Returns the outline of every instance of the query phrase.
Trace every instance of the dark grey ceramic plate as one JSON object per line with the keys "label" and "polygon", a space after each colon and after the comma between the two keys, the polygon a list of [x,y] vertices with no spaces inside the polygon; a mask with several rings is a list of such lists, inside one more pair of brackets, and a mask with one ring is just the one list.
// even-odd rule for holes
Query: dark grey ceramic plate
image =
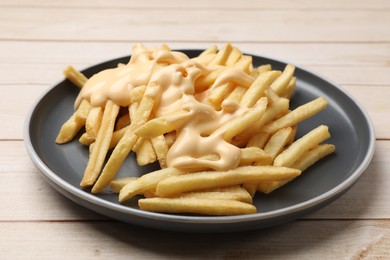
{"label": "dark grey ceramic plate", "polygon": [[[79,90],[66,80],[59,83],[49,90],[35,105],[27,117],[25,128],[25,145],[32,160],[48,182],[61,193],[77,203],[99,213],[118,220],[142,226],[168,230],[196,232],[224,232],[263,228],[294,220],[322,207],[339,197],[355,183],[367,167],[373,155],[375,138],[373,128],[367,115],[353,99],[336,85],[304,69],[296,67],[297,86],[291,102],[292,108],[323,95],[329,102],[328,108],[314,117],[300,124],[298,128],[298,137],[321,124],[328,124],[332,137],[327,141],[336,145],[337,151],[310,168],[300,177],[269,195],[257,194],[253,201],[259,211],[255,214],[240,216],[202,216],[161,214],[142,211],[138,209],[136,199],[125,205],[118,203],[117,196],[108,190],[101,194],[94,195],[80,188],[79,184],[87,162],[88,152],[77,140],[65,145],[55,145],[55,138],[61,126],[73,112],[73,103]],[[156,165],[141,168],[136,165],[133,155],[128,157],[119,174],[121,176],[128,174],[138,176],[157,168]],[[128,61],[128,56],[103,63],[84,70],[83,73],[88,77],[99,71]],[[278,60],[253,56],[254,65],[271,63],[273,68],[282,70],[286,64]],[[200,50],[183,50],[190,56],[196,56]]]}

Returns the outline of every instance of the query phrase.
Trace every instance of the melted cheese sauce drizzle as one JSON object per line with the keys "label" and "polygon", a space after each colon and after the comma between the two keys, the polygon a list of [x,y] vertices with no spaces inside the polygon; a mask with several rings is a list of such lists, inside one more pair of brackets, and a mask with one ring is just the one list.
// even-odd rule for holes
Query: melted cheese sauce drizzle
{"label": "melted cheese sauce drizzle", "polygon": [[[128,64],[117,68],[105,70],[96,74],[87,81],[76,101],[75,106],[78,106],[82,99],[88,99],[92,106],[103,106],[109,99],[121,106],[128,106],[130,102],[130,90],[135,87],[150,84],[159,85],[153,90],[144,94],[153,97],[156,101],[153,112],[156,117],[163,116],[181,110],[187,111],[187,116],[180,115],[176,120],[181,120],[181,127],[177,130],[176,139],[167,154],[167,166],[185,169],[198,168],[209,168],[217,170],[229,170],[238,166],[240,159],[240,149],[223,139],[223,132],[218,130],[223,124],[232,119],[243,114],[247,109],[237,105],[224,102],[220,111],[215,110],[207,101],[207,90],[203,93],[195,93],[195,80],[211,70],[205,66],[211,59],[207,56],[190,59],[183,53],[170,51],[167,47],[163,46],[158,49],[152,48],[147,49],[140,45],[135,45],[132,57]],[[214,84],[212,88],[217,87],[228,82],[232,82],[246,86],[252,83],[254,79],[238,69],[231,69],[227,70]],[[210,156],[215,159],[210,160]]]}

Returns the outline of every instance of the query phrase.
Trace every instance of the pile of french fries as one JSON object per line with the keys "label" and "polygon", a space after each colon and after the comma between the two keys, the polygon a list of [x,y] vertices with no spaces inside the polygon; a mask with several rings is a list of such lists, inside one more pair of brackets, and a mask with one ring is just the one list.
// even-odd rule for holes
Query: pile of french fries
{"label": "pile of french fries", "polygon": [[[225,108],[228,114],[230,109],[244,111],[238,116],[233,116],[216,130],[224,141],[235,147],[239,155],[234,168],[222,169],[211,168],[208,163],[182,167],[171,166],[167,156],[187,122],[179,115],[189,112],[180,110],[161,116],[158,112],[160,102],[156,96],[148,94],[159,90],[159,85],[152,80],[143,86],[138,86],[130,90],[128,106],[123,107],[108,98],[103,106],[95,106],[86,98],[80,98],[74,113],[62,126],[56,140],[58,144],[66,143],[74,139],[80,130],[84,131],[79,140],[81,144],[89,146],[90,156],[80,186],[91,187],[91,193],[100,193],[107,187],[119,195],[119,201],[124,202],[138,195],[145,196],[137,201],[141,210],[166,213],[185,213],[207,215],[234,215],[256,213],[256,207],[251,203],[256,192],[269,193],[291,181],[316,162],[335,151],[335,145],[322,143],[331,137],[327,126],[321,124],[298,139],[296,138],[297,124],[315,115],[327,107],[328,102],[321,96],[290,111],[289,102],[295,87],[294,66],[288,64],[283,71],[274,70],[268,63],[254,68],[251,56],[245,55],[237,48],[227,43],[222,49],[212,46],[197,57],[187,59],[203,68],[200,75],[193,81],[193,92],[188,92],[194,97],[202,96],[201,102],[217,112]],[[138,178],[132,177],[115,178],[126,158],[132,150],[135,154],[139,167],[159,161],[161,169],[144,175]],[[89,79],[69,65],[64,71],[64,76],[81,89]],[[147,48],[141,45],[135,45],[137,52],[171,51],[166,44],[158,48]],[[211,153],[195,159],[205,162],[214,162],[221,159],[218,154]],[[159,70],[175,65],[164,62],[160,64]],[[232,70],[236,73],[234,77],[229,76]],[[186,71],[182,72],[182,77],[187,77]],[[159,72],[155,70],[151,78]],[[113,151],[108,158],[109,149]]]}

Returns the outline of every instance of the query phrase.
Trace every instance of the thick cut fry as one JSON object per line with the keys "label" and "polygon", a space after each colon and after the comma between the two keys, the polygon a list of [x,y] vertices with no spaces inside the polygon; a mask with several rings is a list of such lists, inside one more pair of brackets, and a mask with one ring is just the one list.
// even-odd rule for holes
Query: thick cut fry
{"label": "thick cut fry", "polygon": [[261,130],[266,132],[273,133],[279,129],[287,127],[292,126],[318,113],[327,107],[328,103],[326,99],[322,97],[320,97],[303,105],[299,107],[288,113],[282,117],[262,127]]}
{"label": "thick cut fry", "polygon": [[245,148],[241,149],[241,153],[240,166],[250,165],[254,163],[259,166],[262,165],[269,165],[272,163],[272,159],[263,149],[256,147],[247,147],[249,148]]}
{"label": "thick cut fry", "polygon": [[253,199],[254,195],[255,196],[257,189],[257,184],[255,183],[245,183],[244,182],[243,187]]}
{"label": "thick cut fry", "polygon": [[225,97],[232,91],[234,86],[233,85],[232,83],[228,82],[210,90],[208,95],[208,99],[210,103],[214,106],[214,108],[218,110],[221,108],[221,104]]}
{"label": "thick cut fry", "polygon": [[224,187],[237,185],[249,182],[272,181],[290,179],[299,175],[300,171],[296,169],[282,167],[268,166],[243,166],[235,169],[223,172],[219,171],[209,171],[184,174],[186,175],[176,176],[165,179],[158,183],[156,190],[157,195],[162,196],[169,196],[174,194],[178,194],[191,191],[214,188]]}
{"label": "thick cut fry", "polygon": [[294,91],[297,79],[295,78],[297,77],[292,77],[292,78],[285,89],[285,91],[281,94],[281,98],[282,97],[290,99]]}
{"label": "thick cut fry", "polygon": [[252,58],[251,56],[243,55],[233,66],[234,68],[238,68],[242,70],[248,74],[249,75],[251,74],[252,62]]}
{"label": "thick cut fry", "polygon": [[79,139],[79,142],[82,144],[87,146],[93,144],[95,141],[97,139],[91,136],[87,133],[84,133],[84,135],[83,133]]}
{"label": "thick cut fry", "polygon": [[143,125],[134,131],[138,136],[151,138],[168,133],[172,131],[176,130],[189,118],[190,114],[188,111],[183,110],[179,110],[179,111],[156,118],[152,119],[148,121]]}
{"label": "thick cut fry", "polygon": [[[138,138],[134,131],[136,129],[147,121],[152,111],[155,101],[154,97],[147,95],[147,90],[145,90],[145,94],[142,99],[130,126],[125,133],[113,151],[102,172],[99,178],[92,189],[92,193],[97,193],[103,190],[111,181],[116,175],[125,159],[132,149],[136,142]],[[150,92],[154,93],[153,88],[158,88],[157,85],[152,84],[147,87],[151,89]],[[130,110],[131,106],[130,105],[129,112],[131,114]]]}
{"label": "thick cut fry", "polygon": [[250,194],[243,187],[239,186],[234,186],[230,187],[220,188],[200,191],[184,193],[179,196],[182,198],[188,198],[209,199],[233,200],[235,200],[247,203],[252,203],[252,198]]}
{"label": "thick cut fry", "polygon": [[189,198],[148,198],[138,200],[139,206],[142,210],[157,212],[168,213],[193,213],[205,215],[234,215],[251,214],[256,213],[256,208],[250,204],[232,200],[205,199]]}
{"label": "thick cut fry", "polygon": [[276,71],[269,71],[271,72],[266,72],[262,74],[258,77],[256,79],[249,88],[244,95],[241,100],[240,104],[243,106],[247,107],[251,107],[258,101],[260,97],[264,96],[265,91],[269,86],[280,74],[280,72]]}
{"label": "thick cut fry", "polygon": [[138,179],[135,177],[123,177],[121,178],[117,178],[111,181],[110,184],[110,189],[115,193],[119,193],[122,188],[129,183]]}
{"label": "thick cut fry", "polygon": [[116,131],[121,129],[129,125],[131,121],[130,118],[129,113],[126,113],[119,117],[119,118],[116,123],[115,128]]}
{"label": "thick cut fry", "polygon": [[90,103],[87,100],[83,99],[76,111],[74,113],[62,126],[58,135],[56,139],[56,143],[59,144],[67,143],[73,139],[81,128],[85,125],[87,117],[89,113],[91,107]]}
{"label": "thick cut fry", "polygon": [[217,53],[218,49],[219,48],[215,45],[210,46],[208,49],[207,49],[203,51],[203,52],[199,54],[199,57],[211,54],[213,54]]}
{"label": "thick cut fry", "polygon": [[276,94],[280,95],[284,92],[286,88],[293,76],[295,70],[295,66],[291,65],[292,64],[287,64],[281,76],[278,78],[272,83],[270,87]]}
{"label": "thick cut fry", "polygon": [[308,168],[319,160],[332,153],[335,151],[335,146],[331,144],[322,144],[308,151],[296,161],[295,162],[292,167],[298,169],[302,171],[306,170]]}
{"label": "thick cut fry", "polygon": [[145,91],[146,87],[147,86],[139,86],[130,90],[130,95],[129,95],[131,99],[130,102],[133,103],[139,103],[141,101]]}
{"label": "thick cut fry", "polygon": [[224,65],[226,61],[230,54],[230,53],[233,49],[232,45],[229,43],[228,42],[217,54],[217,55],[213,61],[211,61],[210,65]]}
{"label": "thick cut fry", "polygon": [[152,145],[150,139],[144,138],[139,138],[133,148],[133,150],[136,154],[136,159],[139,166],[143,166],[154,162],[158,159],[157,158]]}
{"label": "thick cut fry", "polygon": [[288,167],[292,166],[294,162],[300,158],[307,151],[311,149],[330,137],[330,134],[327,126],[320,125],[296,141],[292,144],[285,150],[275,158],[274,163],[275,166],[283,166]]}
{"label": "thick cut fry", "polygon": [[106,104],[104,112],[101,126],[93,149],[88,162],[83,178],[80,185],[84,187],[93,185],[98,177],[102,167],[108,151],[115,123],[116,117],[119,111],[119,106],[114,103],[109,99]]}
{"label": "thick cut fry", "polygon": [[88,80],[81,72],[77,71],[74,67],[70,66],[68,66],[64,69],[63,73],[65,77],[69,80],[75,85],[80,88],[82,88],[87,81]]}
{"label": "thick cut fry", "polygon": [[114,132],[113,133],[111,140],[109,149],[113,149],[119,142],[126,132],[130,126],[126,126],[128,127],[125,127],[121,129]]}
{"label": "thick cut fry", "polygon": [[234,89],[228,96],[225,100],[225,102],[239,104],[241,100],[248,88],[242,86],[238,86],[234,88]]}
{"label": "thick cut fry", "polygon": [[248,112],[239,117],[233,119],[228,122],[217,130],[218,131],[225,132],[223,136],[225,140],[230,141],[235,136],[251,126],[251,124],[252,124],[260,119],[264,113],[266,109],[267,103],[267,98],[263,97],[265,98],[261,98],[257,103],[256,106],[247,111]]}
{"label": "thick cut fry", "polygon": [[242,54],[240,50],[234,47],[230,54],[225,63],[226,66],[231,66],[233,65],[241,58]]}
{"label": "thick cut fry", "polygon": [[249,140],[247,144],[247,147],[257,147],[263,149],[267,142],[269,138],[269,134],[264,132],[260,132],[255,135],[252,136]]}
{"label": "thick cut fry", "polygon": [[292,180],[295,178],[293,178],[289,180],[279,181],[264,182],[258,183],[257,187],[257,191],[259,191],[263,193],[268,194],[277,189],[283,186],[288,183]]}
{"label": "thick cut fry", "polygon": [[292,132],[292,127],[287,127],[289,128],[284,128],[279,130],[273,134],[267,143],[264,148],[264,151],[271,157],[273,161],[277,155],[281,153],[283,149],[286,145]]}
{"label": "thick cut fry", "polygon": [[164,136],[165,135],[161,135],[151,138],[151,142],[155,153],[159,162],[160,166],[162,169],[167,167],[166,157],[169,149],[168,145]]}
{"label": "thick cut fry", "polygon": [[266,65],[262,65],[256,68],[256,69],[259,73],[260,75],[265,72],[270,71],[272,70],[272,66],[269,64],[264,64]]}
{"label": "thick cut fry", "polygon": [[129,183],[122,188],[119,195],[119,201],[122,202],[128,200],[136,195],[140,195],[149,190],[154,190],[159,182],[169,177],[174,176],[185,174],[185,172],[181,170],[174,168],[166,168],[160,170],[149,173],[142,176],[136,180]]}
{"label": "thick cut fry", "polygon": [[86,132],[90,138],[95,139],[97,138],[98,132],[102,121],[103,113],[103,109],[100,107],[92,107],[89,112],[86,121],[85,128]]}

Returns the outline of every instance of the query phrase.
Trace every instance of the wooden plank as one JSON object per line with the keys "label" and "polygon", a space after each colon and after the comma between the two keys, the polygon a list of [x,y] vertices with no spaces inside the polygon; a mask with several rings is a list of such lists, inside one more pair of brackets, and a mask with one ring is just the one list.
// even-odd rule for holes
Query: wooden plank
{"label": "wooden plank", "polygon": [[13,141],[0,141],[1,150],[0,169],[0,178],[4,184],[0,194],[3,195],[0,199],[0,203],[3,207],[0,207],[0,221],[31,221],[73,220],[78,219],[87,220],[106,219],[100,215],[78,205],[63,196],[55,190],[45,181],[32,162],[25,151],[23,142]]}
{"label": "wooden plank", "polygon": [[206,0],[192,1],[169,0],[161,1],[157,0],[141,1],[137,1],[117,0],[108,2],[104,1],[98,1],[90,0],[86,1],[68,0],[65,5],[64,2],[60,0],[49,1],[41,0],[29,1],[31,0],[19,0],[16,2],[13,0],[1,0],[0,6],[13,7],[22,7],[26,6],[33,7],[54,7],[89,8],[93,9],[98,8],[142,8],[165,9],[179,9],[198,8],[209,9],[213,8],[224,9],[276,9],[274,10],[286,9],[342,9],[346,11],[357,9],[379,9],[390,8],[389,2],[385,0],[376,0],[370,1],[360,0],[356,0],[352,3],[348,1],[339,1],[335,0],[327,1],[315,2],[308,0],[297,0],[293,1],[285,0],[274,1],[260,0],[261,1],[253,0],[238,1],[230,0],[222,0],[210,1]]}
{"label": "wooden plank", "polygon": [[[231,42],[244,52],[251,54],[269,57],[286,61],[304,66],[309,64],[313,66],[323,66],[374,67],[378,67],[389,68],[390,52],[390,43],[377,44],[373,43],[353,43],[349,44],[327,43],[267,43],[259,42],[249,43]],[[13,66],[17,65],[30,64],[34,65],[45,64],[51,65],[62,64],[79,64],[84,66],[91,65],[115,58],[125,56],[131,54],[131,47],[138,42],[133,41],[117,42],[113,41],[101,42],[77,42],[73,41],[65,42],[55,42],[39,41],[35,42],[13,41],[0,41],[0,65],[2,65],[2,70],[7,68],[15,70]],[[167,43],[172,49],[205,49],[216,43],[221,48],[226,42],[215,42],[210,40],[202,42],[166,42],[161,41],[151,42],[146,41],[140,42],[147,46],[158,46],[163,43]],[[23,74],[28,74],[23,69]],[[42,73],[37,76],[44,76]],[[4,83],[3,77],[1,78]]]}
{"label": "wooden plank", "polygon": [[196,42],[200,40],[252,42],[254,41],[269,42],[390,42],[390,17],[387,10],[353,10],[345,11],[336,9],[328,10],[279,10],[276,15],[275,10],[265,10],[261,11],[249,9],[241,10],[215,9],[189,9],[184,12],[168,9],[161,13],[161,9],[104,9],[104,20],[101,12],[87,8],[80,9],[64,8],[22,8],[2,7],[0,11],[0,39],[7,40],[52,40],[105,41],[109,39],[113,41],[126,41],[130,40],[141,41],[155,40],[172,41],[192,41]]}
{"label": "wooden plank", "polygon": [[275,259],[285,259],[290,258],[305,259],[386,259],[390,257],[390,220],[366,221],[349,221],[299,221],[276,227],[262,230],[225,234],[195,234],[166,232],[141,228],[116,222],[58,223],[39,223],[0,223],[3,236],[0,245],[1,255],[7,259],[37,259],[58,257],[62,259],[95,259],[96,257],[122,259],[134,258],[139,259],[181,259],[185,258],[202,259],[216,259],[235,258],[256,259],[260,258]]}
{"label": "wooden plank", "polygon": [[[0,191],[0,221],[61,221],[90,220],[103,219],[100,215],[91,212],[70,201],[61,195],[47,184],[37,170],[26,153],[23,143],[19,141],[0,141],[0,177],[3,182],[6,183]],[[390,195],[390,179],[387,175],[390,170],[390,166],[387,162],[390,157],[390,141],[378,141],[375,155],[371,164],[365,173],[354,187],[335,202],[315,213],[306,217],[308,219],[390,219],[390,209],[388,206],[388,199]]]}

